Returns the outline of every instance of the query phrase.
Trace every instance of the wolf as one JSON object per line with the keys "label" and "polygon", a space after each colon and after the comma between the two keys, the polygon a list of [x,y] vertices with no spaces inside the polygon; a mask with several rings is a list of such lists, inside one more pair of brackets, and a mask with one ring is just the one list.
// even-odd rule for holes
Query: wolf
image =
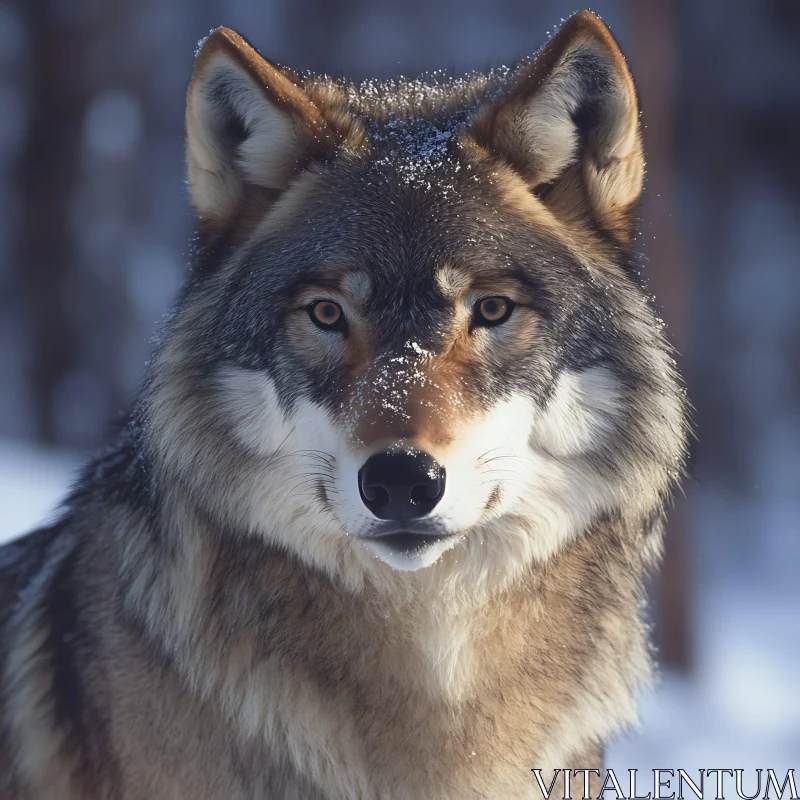
{"label": "wolf", "polygon": [[490,73],[362,83],[292,72],[265,59],[235,31],[219,27],[199,48],[185,106],[188,191],[199,225],[191,272],[163,329],[132,411],[82,473],[54,522],[4,547],[0,560],[0,797],[17,800],[182,799],[406,800],[541,797],[532,769],[549,782],[559,769],[599,770],[606,741],[636,720],[635,696],[652,672],[642,584],[661,553],[663,510],[682,474],[687,434],[687,403],[668,341],[636,267],[636,213],[644,172],[638,98],[625,58],[603,21],[582,11],[570,18],[536,56]]}

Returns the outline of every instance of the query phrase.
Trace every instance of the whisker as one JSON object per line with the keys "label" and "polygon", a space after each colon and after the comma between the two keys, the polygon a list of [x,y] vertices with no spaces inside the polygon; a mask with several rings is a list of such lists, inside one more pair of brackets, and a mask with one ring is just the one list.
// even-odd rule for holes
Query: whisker
{"label": "whisker", "polygon": [[295,476],[302,479],[293,485],[288,491],[292,493],[298,490],[302,487],[310,484],[326,486],[328,480],[325,476],[317,475],[308,475],[304,476]]}
{"label": "whisker", "polygon": [[508,469],[494,468],[487,470],[482,470],[480,474],[482,475],[497,474],[504,474],[511,475],[520,479],[524,481],[524,476],[518,472],[514,470]]}
{"label": "whisker", "polygon": [[485,458],[488,454],[496,451],[497,450],[502,449],[503,446],[499,446],[488,450],[481,455],[477,457],[476,461],[480,461]]}
{"label": "whisker", "polygon": [[332,468],[335,461],[333,458],[326,458],[318,454],[297,452],[293,452],[280,455],[271,459],[273,463],[276,463],[291,458],[295,458],[299,460],[304,459],[308,459],[323,465],[328,468]]}
{"label": "whisker", "polygon": [[516,455],[500,455],[484,460],[483,463],[484,466],[495,461],[506,460],[520,460]]}

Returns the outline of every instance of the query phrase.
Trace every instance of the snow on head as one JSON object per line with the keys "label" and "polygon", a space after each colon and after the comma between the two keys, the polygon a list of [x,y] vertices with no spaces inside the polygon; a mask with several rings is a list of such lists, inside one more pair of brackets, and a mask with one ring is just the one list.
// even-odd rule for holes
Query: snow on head
{"label": "snow on head", "polygon": [[408,185],[426,184],[430,188],[431,173],[447,163],[457,172],[461,167],[449,150],[449,142],[454,138],[454,130],[446,127],[444,122],[411,117],[400,119],[394,119],[387,123],[383,130],[373,136],[373,140],[387,145],[386,153],[377,163],[391,164],[397,171],[402,181]]}
{"label": "snow on head", "polygon": [[374,163],[391,168],[404,185],[430,189],[434,180],[440,187],[444,177],[462,169],[457,154],[458,135],[468,124],[479,105],[505,89],[510,69],[502,67],[483,75],[473,74],[458,78],[446,78],[443,73],[430,73],[418,79],[399,78],[386,82],[370,81],[348,85],[346,89],[351,111],[360,118],[378,152]]}

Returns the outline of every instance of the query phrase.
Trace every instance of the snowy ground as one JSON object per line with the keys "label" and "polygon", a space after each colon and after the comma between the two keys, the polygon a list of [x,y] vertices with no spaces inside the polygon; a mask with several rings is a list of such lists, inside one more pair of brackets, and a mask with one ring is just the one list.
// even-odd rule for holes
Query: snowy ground
{"label": "snowy ground", "polygon": [[0,543],[8,540],[53,516],[55,508],[65,494],[76,470],[80,463],[77,457],[68,454],[35,449],[22,443],[0,439]]}
{"label": "snowy ground", "polygon": [[[628,769],[773,768],[781,773],[790,768],[800,769],[800,583],[796,578],[798,562],[776,564],[784,551],[777,547],[774,560],[751,559],[746,570],[731,563],[697,581],[695,630],[698,667],[692,680],[665,673],[656,691],[646,695],[641,700],[642,729],[615,743],[608,754],[608,765],[623,773]],[[9,539],[49,517],[67,488],[79,461],[68,455],[34,450],[24,445],[0,440],[0,542]],[[784,536],[793,543],[798,531],[776,532],[765,531],[765,536]],[[707,526],[715,523],[715,516],[706,508]],[[797,518],[790,515],[782,523],[791,525]]]}

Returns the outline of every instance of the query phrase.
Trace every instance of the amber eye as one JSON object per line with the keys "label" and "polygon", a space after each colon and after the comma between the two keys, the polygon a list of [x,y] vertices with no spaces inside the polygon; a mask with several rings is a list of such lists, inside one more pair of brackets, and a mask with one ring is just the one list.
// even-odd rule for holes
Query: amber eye
{"label": "amber eye", "polygon": [[342,309],[338,304],[328,300],[321,300],[313,303],[308,307],[309,315],[312,321],[319,327],[326,330],[342,330],[344,325],[344,315]]}
{"label": "amber eye", "polygon": [[497,296],[481,299],[475,306],[473,325],[478,326],[490,327],[504,323],[510,317],[513,310],[513,302],[507,298]]}

